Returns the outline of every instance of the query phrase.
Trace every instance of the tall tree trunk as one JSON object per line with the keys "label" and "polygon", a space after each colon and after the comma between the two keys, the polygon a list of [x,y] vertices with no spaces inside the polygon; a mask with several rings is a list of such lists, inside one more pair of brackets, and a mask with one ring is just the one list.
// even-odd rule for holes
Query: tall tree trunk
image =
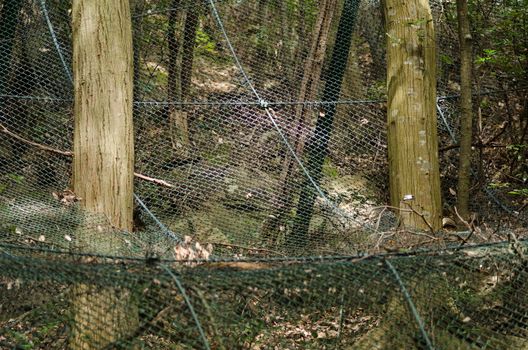
{"label": "tall tree trunk", "polygon": [[[359,5],[358,0],[345,0],[335,40],[333,53],[329,65],[323,96],[323,101],[337,101],[341,93],[341,88],[350,50],[351,42]],[[336,104],[330,104],[321,108],[314,132],[314,142],[309,143],[306,148],[307,158],[306,168],[311,172],[312,178],[318,186],[321,180],[323,163],[328,153],[328,144],[331,136],[336,109]],[[317,193],[310,179],[305,177],[303,183],[292,232],[287,237],[286,243],[289,248],[304,246],[308,240],[308,231],[313,213],[313,209]]]}
{"label": "tall tree trunk", "polygon": [[141,97],[138,83],[141,77],[141,57],[142,43],[141,43],[143,31],[143,17],[139,15],[141,15],[144,10],[145,4],[144,0],[131,0],[131,10],[134,15],[133,20],[133,39],[134,61],[134,101],[138,101]]}
{"label": "tall tree trunk", "polygon": [[174,102],[179,100],[180,94],[178,90],[178,57],[180,44],[178,40],[177,32],[179,12],[181,11],[180,6],[181,0],[172,0],[170,11],[168,15],[167,44],[168,42],[168,81],[167,94],[168,102]]}
{"label": "tall tree trunk", "polygon": [[389,177],[391,201],[392,206],[400,208],[401,223],[406,227],[413,229],[432,229],[436,230],[441,228],[441,204],[436,109],[436,71],[435,36],[431,11],[427,0],[385,0],[385,13],[387,32],[388,130]]}
{"label": "tall tree trunk", "polygon": [[457,0],[457,10],[461,66],[460,76],[461,82],[460,111],[461,109],[459,164],[458,178],[457,207],[460,216],[466,221],[469,217],[469,193],[471,174],[471,165],[472,121],[472,37],[470,31],[467,0]]}
{"label": "tall tree trunk", "polygon": [[[88,212],[98,213],[107,217],[113,227],[131,232],[133,224],[133,182],[134,146],[132,109],[133,91],[133,52],[131,18],[129,1],[74,0],[72,5],[74,100],[74,118],[75,124],[74,139],[73,188],[77,196],[82,198],[81,205]],[[74,326],[70,344],[70,349],[99,349],[108,347],[133,333],[138,325],[138,310],[132,299],[131,292],[125,289],[84,284],[74,285],[72,302]],[[111,233],[105,228],[99,237],[90,237],[86,249],[105,254],[116,254],[108,247]]]}
{"label": "tall tree trunk", "polygon": [[[316,99],[319,87],[324,60],[326,56],[328,42],[331,26],[337,7],[337,0],[324,0],[321,7],[312,35],[312,44],[308,55],[305,60],[302,79],[298,96],[296,101],[310,101]],[[284,221],[284,216],[288,216],[292,206],[294,191],[294,172],[296,168],[295,160],[291,154],[287,152],[282,165],[282,169],[280,177],[280,187],[278,194],[277,202],[280,203],[273,214],[264,226],[264,234],[268,240],[273,241],[278,230],[279,225]],[[304,131],[310,123],[310,117],[313,112],[313,110],[299,103],[295,108],[294,124],[296,129],[292,138],[292,145],[297,154],[301,156],[304,148],[306,135]]]}
{"label": "tall tree trunk", "polygon": [[169,104],[169,114],[171,135],[172,145],[178,156],[184,158],[188,158],[188,145],[189,143],[187,117],[180,107],[176,106],[173,103],[182,101],[181,81],[181,71],[178,64],[179,60],[181,42],[178,40],[179,36],[179,21],[182,17],[181,0],[172,0],[171,10],[169,14],[167,35],[169,55],[168,70],[168,87],[167,96]]}
{"label": "tall tree trunk", "polygon": [[196,35],[199,19],[199,8],[195,8],[189,5],[185,21],[183,43],[181,78],[181,97],[182,101],[187,101],[189,98],[194,60],[194,51],[196,43]]}

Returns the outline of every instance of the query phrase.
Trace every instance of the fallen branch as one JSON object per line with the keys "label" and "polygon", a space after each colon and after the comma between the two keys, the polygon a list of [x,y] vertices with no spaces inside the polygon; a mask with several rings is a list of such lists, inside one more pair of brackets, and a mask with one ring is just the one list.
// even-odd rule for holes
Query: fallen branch
{"label": "fallen branch", "polygon": [[0,131],[26,144],[28,144],[49,152],[60,154],[66,156],[73,156],[73,152],[60,150],[47,146],[28,140],[8,130],[4,125],[0,124]]}
{"label": "fallen branch", "polygon": [[169,183],[164,180],[154,178],[138,173],[134,172],[134,176],[143,180],[155,183],[156,184],[165,187],[172,188],[176,187],[173,184]]}
{"label": "fallen branch", "polygon": [[[0,123],[0,131],[21,142],[35,147],[45,151],[69,157],[73,157],[73,152],[69,151],[65,151],[40,144],[36,142],[28,140],[8,130],[5,126]],[[169,188],[175,188],[174,185],[164,180],[158,179],[134,172],[134,176],[140,179],[157,184],[157,185]]]}

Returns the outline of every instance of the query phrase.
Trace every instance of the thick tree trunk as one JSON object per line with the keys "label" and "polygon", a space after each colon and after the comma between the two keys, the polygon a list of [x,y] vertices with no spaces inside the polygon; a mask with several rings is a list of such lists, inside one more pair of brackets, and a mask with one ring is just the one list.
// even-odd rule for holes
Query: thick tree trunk
{"label": "thick tree trunk", "polygon": [[387,30],[387,61],[388,105],[388,132],[390,191],[392,205],[401,209],[401,222],[405,227],[415,229],[441,229],[441,213],[442,215],[440,188],[436,110],[436,72],[435,37],[432,17],[428,1],[424,0],[405,1],[401,0],[385,0],[385,14]]}
{"label": "thick tree trunk", "polygon": [[471,163],[472,123],[472,37],[470,31],[467,0],[457,0],[457,11],[459,34],[459,38],[461,65],[460,78],[461,76],[460,117],[461,121],[460,126],[460,140],[459,163],[458,180],[457,203],[457,208],[460,216],[466,221],[469,217],[469,193],[471,174]]}
{"label": "thick tree trunk", "polygon": [[[341,88],[349,54],[359,4],[357,0],[345,0],[337,32],[332,56],[329,65],[323,97],[323,101],[337,101],[341,93]],[[316,184],[320,184],[323,163],[328,153],[328,144],[331,136],[336,109],[336,104],[330,104],[323,107],[319,114],[314,133],[314,139],[318,143],[312,142],[306,147],[307,159],[306,166]],[[295,219],[291,234],[287,238],[286,243],[288,247],[302,247],[307,243],[309,226],[313,215],[313,209],[317,193],[310,179],[305,177],[303,182]]]}
{"label": "thick tree trunk", "polygon": [[[74,117],[75,121],[74,142],[73,189],[85,210],[105,216],[113,227],[131,232],[133,227],[133,182],[134,146],[132,109],[133,91],[133,56],[131,18],[129,1],[74,0],[72,5],[74,98]],[[71,349],[102,349],[115,343],[134,332],[138,324],[137,306],[131,302],[131,292],[118,288],[103,288],[94,285],[80,284],[74,287],[72,304],[74,324],[70,345]],[[110,232],[104,229],[99,237],[91,237],[85,249],[105,254],[116,253],[109,250],[100,252],[100,248],[109,246]],[[81,232],[78,240],[83,240]]]}

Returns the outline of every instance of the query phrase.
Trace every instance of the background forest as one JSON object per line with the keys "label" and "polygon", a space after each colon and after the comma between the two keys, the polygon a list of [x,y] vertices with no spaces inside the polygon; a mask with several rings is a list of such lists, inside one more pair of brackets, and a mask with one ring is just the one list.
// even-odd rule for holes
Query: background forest
{"label": "background forest", "polygon": [[[324,103],[323,89],[333,82],[328,70],[343,2],[334,0],[317,1],[218,1],[218,12],[230,40],[228,44],[207,2],[137,0],[132,3],[134,38],[134,111],[136,142],[136,172],[169,185],[137,179],[136,191],[143,202],[170,230],[205,242],[277,247],[293,229],[301,188],[309,183],[287,146],[284,137],[313,176],[316,171],[306,160],[306,146],[322,152],[324,135],[314,135],[318,114]],[[365,240],[364,236],[337,248],[354,235],[348,233],[372,224],[383,231],[394,225],[394,216],[383,207],[389,202],[386,135],[385,32],[381,3],[361,2],[349,24],[355,28],[349,52],[340,53],[347,65],[335,116],[320,178],[321,188],[333,204],[317,201],[313,218],[301,218],[310,222],[310,240],[317,249],[352,251]],[[477,224],[510,224],[513,218],[526,218],[527,136],[526,80],[527,74],[526,4],[522,1],[493,2],[477,1],[469,3],[469,18],[473,37],[474,117],[471,205]],[[5,33],[0,50],[6,54],[0,65],[3,127],[22,138],[63,151],[72,150],[71,97],[72,99],[70,1],[48,1],[45,8],[37,2],[19,0],[2,7],[1,33]],[[432,6],[438,46],[438,111],[440,168],[445,217],[454,218],[458,156],[460,65],[455,2],[434,2]],[[70,187],[71,159],[36,148],[13,137],[2,137],[2,188],[19,181],[41,194],[59,193]],[[256,100],[252,88],[271,106],[282,136]],[[140,224],[159,230],[155,222],[138,207]],[[229,47],[230,43],[245,72],[240,71]]]}
{"label": "background forest", "polygon": [[[425,221],[422,231],[405,226],[401,208],[391,204],[390,168],[390,48],[402,43],[388,31],[394,13],[383,9],[398,2],[342,0],[130,0],[130,13],[105,23],[132,27],[131,70],[134,98],[123,98],[133,106],[133,230],[116,225],[113,217],[83,209],[88,199],[74,188],[98,183],[76,168],[79,91],[89,83],[77,78],[75,59],[81,23],[103,21],[104,13],[80,21],[75,4],[102,4],[95,0],[18,0],[0,0],[0,313],[0,348],[72,349],[269,349],[526,348],[526,238],[528,223],[528,5],[527,0],[469,0],[467,18],[472,39],[470,96],[473,104],[468,216],[457,213],[460,141],[464,107],[461,46],[456,1],[430,1],[432,21],[422,17],[404,24],[416,31],[420,54],[432,48],[426,43],[434,38],[436,73],[435,116],[437,121],[442,229],[431,226],[424,214],[408,208],[407,212]],[[121,57],[122,42],[113,41],[116,61]],[[126,74],[115,79],[116,86],[127,80]],[[107,90],[109,96],[119,96],[119,91]],[[127,118],[116,112],[115,121]]]}

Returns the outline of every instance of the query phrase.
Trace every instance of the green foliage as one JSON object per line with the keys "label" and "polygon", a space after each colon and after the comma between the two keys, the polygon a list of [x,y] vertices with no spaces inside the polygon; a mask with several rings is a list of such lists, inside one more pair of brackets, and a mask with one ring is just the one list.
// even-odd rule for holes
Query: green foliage
{"label": "green foliage", "polygon": [[440,57],[441,62],[448,65],[453,65],[454,63],[454,61],[452,57],[448,55],[444,54],[440,54],[439,59]]}
{"label": "green foliage", "polygon": [[520,189],[515,189],[509,192],[508,193],[508,194],[521,196],[526,197],[528,197],[528,188],[522,188]]}
{"label": "green foliage", "polygon": [[218,52],[216,48],[216,44],[210,35],[200,28],[198,28],[196,33],[196,37],[195,41],[196,45],[196,54],[212,57],[218,56]]}
{"label": "green foliage", "polygon": [[488,184],[488,188],[493,189],[497,189],[506,188],[510,186],[512,184],[508,183],[498,182],[493,182]]}
{"label": "green foliage", "polygon": [[474,37],[479,39],[476,49],[479,53],[475,61],[479,68],[488,71],[504,72],[510,79],[510,82],[515,82],[511,78],[516,78],[520,79],[526,76],[527,66],[528,41],[526,41],[526,33],[528,29],[528,4],[526,0],[508,0],[500,2],[489,2],[469,1],[469,7],[472,26],[471,31]]}
{"label": "green foliage", "polygon": [[484,49],[483,51],[483,55],[481,56],[477,56],[476,60],[475,58],[475,63],[478,64],[492,63],[496,62],[497,56],[497,50],[491,49]]}
{"label": "green foliage", "polygon": [[339,169],[334,165],[333,165],[331,161],[328,157],[326,158],[325,158],[323,166],[322,171],[325,177],[331,178],[334,179],[339,177],[340,175]]}
{"label": "green foliage", "polygon": [[7,174],[6,177],[10,180],[16,184],[23,184],[25,179],[24,176],[19,175],[11,173],[12,174]]}

